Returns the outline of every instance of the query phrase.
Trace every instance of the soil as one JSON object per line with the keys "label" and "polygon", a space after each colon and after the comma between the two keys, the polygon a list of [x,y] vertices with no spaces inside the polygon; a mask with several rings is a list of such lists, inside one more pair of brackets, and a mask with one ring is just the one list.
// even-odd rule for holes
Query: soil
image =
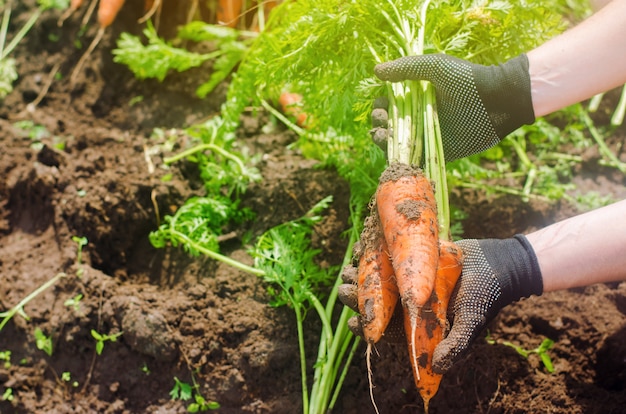
{"label": "soil", "polygon": [[[60,272],[66,274],[24,306],[28,320],[16,314],[0,332],[0,352],[11,351],[10,362],[0,367],[0,413],[183,413],[189,403],[170,398],[175,379],[192,384],[192,372],[204,397],[221,404],[220,413],[296,413],[302,411],[295,321],[291,309],[269,307],[265,284],[256,277],[211,260],[191,258],[177,248],[153,249],[147,238],[161,218],[193,195],[203,195],[191,165],[180,163],[167,172],[159,168],[161,155],[149,151],[160,140],[151,137],[154,128],[180,128],[216,114],[224,98],[225,84],[203,101],[194,97],[194,88],[204,80],[201,69],[170,76],[163,83],[136,80],[126,68],[112,62],[111,50],[120,31],[140,32],[141,2],[130,1],[87,63],[76,85],[69,85],[69,76],[81,53],[75,46],[81,16],[72,17],[61,29],[55,24],[58,14],[46,13],[15,52],[20,77],[0,108],[0,309],[8,310]],[[618,413],[626,407],[626,283],[614,283],[546,294],[507,306],[489,327],[491,345],[481,336],[473,345],[470,353],[445,376],[438,394],[430,402],[430,413]],[[322,249],[322,264],[339,265],[347,243],[342,234],[348,227],[348,186],[331,170],[323,169],[286,146],[296,138],[286,129],[265,132],[266,115],[245,115],[237,138],[254,153],[264,154],[258,166],[264,179],[250,188],[243,200],[258,216],[221,245],[222,253],[251,265],[252,261],[242,246],[246,232],[255,237],[270,227],[299,216],[327,194],[336,197],[324,221],[315,229],[314,247]],[[548,204],[454,189],[451,201],[469,214],[464,221],[465,237],[504,237],[533,230],[580,212],[565,201]],[[422,403],[414,387],[405,346],[382,343],[374,360],[374,394],[381,413],[422,413]],[[352,363],[334,413],[372,413],[363,346]],[[599,167],[593,153],[575,175],[579,190],[626,198],[624,177],[613,170]],[[532,350],[546,338],[556,341],[549,353],[556,372],[547,373],[536,354],[524,359],[504,340]],[[33,13],[35,0],[17,1],[11,33]],[[35,141],[14,123],[27,120],[44,127],[49,134]],[[319,331],[319,324],[311,317],[305,326],[311,365]],[[53,353],[49,356],[36,346],[35,328],[52,337]],[[56,64],[62,77],[53,81],[43,100],[36,107],[28,106],[40,93]],[[114,341],[106,341],[99,356],[91,330],[104,334],[123,333]],[[614,147],[623,144],[626,131],[622,126],[608,141]],[[78,244],[72,236],[88,238],[78,262]],[[172,12],[163,31],[176,26],[178,15]],[[78,295],[83,295],[78,307],[63,304]],[[82,41],[90,40],[96,29],[90,26]],[[63,150],[55,148],[59,136],[66,142]],[[165,173],[173,174],[170,181],[161,180]],[[69,371],[71,381],[60,378]]]}

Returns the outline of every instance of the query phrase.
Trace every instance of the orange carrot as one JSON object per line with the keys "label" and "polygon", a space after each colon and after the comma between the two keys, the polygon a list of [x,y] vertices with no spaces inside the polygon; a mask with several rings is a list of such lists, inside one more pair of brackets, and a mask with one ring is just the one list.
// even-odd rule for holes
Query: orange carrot
{"label": "orange carrot", "polygon": [[440,252],[434,289],[428,303],[420,309],[417,326],[413,326],[413,321],[409,314],[405,311],[405,330],[410,353],[415,352],[419,355],[417,359],[419,367],[413,366],[414,377],[416,386],[424,402],[425,413],[427,413],[430,399],[436,394],[443,376],[432,371],[432,358],[435,348],[444,338],[447,332],[447,323],[446,314],[449,301],[462,270],[462,250],[453,243],[446,241],[440,241]]}
{"label": "orange carrot", "polygon": [[296,93],[286,92],[282,92],[279,98],[279,103],[283,112],[287,115],[294,117],[296,120],[296,124],[301,127],[305,127],[307,123],[307,119],[308,117],[306,113],[302,111],[302,95]]}
{"label": "orange carrot", "polygon": [[221,0],[218,2],[217,17],[218,23],[224,25],[231,27],[236,27],[239,21],[239,19],[242,13],[243,1],[241,0]]}
{"label": "orange carrot", "polygon": [[373,393],[373,386],[371,362],[372,346],[381,339],[393,315],[399,298],[399,294],[388,250],[376,209],[372,207],[371,214],[366,220],[360,239],[360,246],[361,254],[359,261],[357,277],[358,297],[358,306],[363,333],[363,337],[367,343],[366,360],[371,401],[377,413],[378,412]]}
{"label": "orange carrot", "polygon": [[[436,203],[431,183],[419,169],[405,164],[396,163],[389,166],[382,174],[376,194],[376,203],[386,241],[388,245],[404,311],[410,319],[413,332],[416,328],[421,306],[425,305],[434,289],[439,253],[437,213]],[[411,353],[413,366],[416,370],[418,363],[416,350],[414,347]],[[410,334],[409,339],[416,335]]]}
{"label": "orange carrot", "polygon": [[98,11],[98,22],[101,28],[105,28],[111,25],[124,4],[125,0],[100,0],[100,3]]}
{"label": "orange carrot", "polygon": [[359,260],[358,273],[358,304],[363,330],[363,337],[368,344],[377,343],[384,333],[395,309],[399,296],[398,289],[386,242],[383,236],[378,217],[374,214],[367,218],[361,240],[365,244],[364,253]]}
{"label": "orange carrot", "polygon": [[410,312],[414,312],[428,300],[434,287],[437,265],[437,259],[439,255],[437,213],[436,203],[431,183],[418,168],[414,168],[404,164],[391,164],[381,176],[376,196],[376,202],[385,238],[388,244],[403,304]]}

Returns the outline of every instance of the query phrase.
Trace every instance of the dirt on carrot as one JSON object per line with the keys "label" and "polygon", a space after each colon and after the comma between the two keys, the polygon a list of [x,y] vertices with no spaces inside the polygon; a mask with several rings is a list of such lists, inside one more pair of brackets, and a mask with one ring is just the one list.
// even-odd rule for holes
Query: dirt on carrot
{"label": "dirt on carrot", "polygon": [[405,332],[416,385],[423,399],[426,412],[430,400],[438,390],[442,376],[433,372],[431,364],[434,350],[447,334],[447,306],[462,269],[462,252],[453,242],[439,239],[436,202],[432,185],[419,168],[403,164],[392,164],[382,174],[369,217],[366,221],[357,252],[359,256],[358,281],[358,303],[364,337],[368,344],[367,361],[371,397],[376,409],[372,389],[371,348],[382,336],[392,318],[399,296],[402,304]]}
{"label": "dirt on carrot", "polygon": [[396,163],[389,166],[382,174],[376,194],[376,205],[393,264],[403,305],[411,313],[415,313],[419,307],[423,306],[429,298],[434,287],[439,252],[437,216],[437,208],[432,185],[420,169],[403,164]]}
{"label": "dirt on carrot", "polygon": [[367,218],[361,239],[363,246],[363,253],[359,259],[358,274],[358,305],[364,337],[368,344],[376,344],[383,335],[390,321],[399,298],[399,293],[386,242],[383,235],[378,215],[374,214]]}
{"label": "dirt on carrot", "polygon": [[413,367],[414,378],[416,386],[424,402],[425,412],[428,412],[429,401],[436,394],[443,376],[432,371],[432,359],[435,348],[445,337],[448,331],[447,310],[450,299],[462,270],[463,255],[461,249],[451,242],[442,240],[440,244],[440,253],[434,290],[428,302],[420,309],[416,327],[412,325],[413,321],[409,314],[405,312],[405,330],[409,352],[416,352],[418,356],[417,361],[418,365]]}

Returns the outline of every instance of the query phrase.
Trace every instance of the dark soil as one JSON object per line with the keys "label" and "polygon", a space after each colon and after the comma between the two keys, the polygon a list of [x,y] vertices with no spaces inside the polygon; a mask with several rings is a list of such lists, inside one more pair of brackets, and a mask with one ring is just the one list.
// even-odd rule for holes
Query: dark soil
{"label": "dark soil", "polygon": [[[82,51],[74,48],[80,17],[70,18],[62,29],[56,26],[57,15],[46,14],[15,52],[20,78],[0,107],[0,310],[7,310],[60,272],[67,274],[25,306],[29,321],[17,315],[0,331],[0,352],[11,351],[10,363],[0,367],[0,394],[11,388],[14,398],[0,400],[1,413],[184,413],[188,403],[170,399],[175,377],[190,384],[192,371],[205,398],[221,403],[220,413],[297,413],[302,411],[295,321],[289,308],[270,308],[262,280],[207,259],[192,259],[178,249],[153,249],[147,238],[163,216],[203,189],[193,184],[194,168],[183,163],[172,168],[173,180],[161,181],[160,157],[149,150],[160,141],[150,138],[154,128],[180,128],[215,114],[224,98],[225,84],[206,100],[195,99],[193,91],[204,79],[201,70],[171,76],[163,83],[136,80],[127,69],[112,62],[111,49],[120,31],[140,32],[136,20],[142,15],[141,2],[131,0],[86,65],[77,84],[71,87],[68,78]],[[507,307],[490,326],[491,345],[481,336],[467,356],[444,377],[440,391],[431,402],[431,413],[619,413],[626,407],[626,283],[593,286],[535,297]],[[322,260],[329,265],[339,265],[347,243],[342,234],[348,227],[348,186],[333,171],[321,169],[286,146],[295,139],[289,131],[262,132],[267,120],[262,115],[246,116],[239,134],[242,144],[264,157],[258,166],[265,179],[249,189],[244,201],[258,216],[221,246],[224,254],[250,264],[251,260],[241,245],[244,231],[256,236],[270,227],[301,215],[324,196],[333,195],[335,200],[325,221],[315,230],[314,245],[322,250]],[[579,212],[566,202],[549,204],[454,190],[452,202],[470,214],[464,223],[465,237],[505,237],[533,230]],[[423,406],[414,386],[404,345],[380,344],[374,362],[375,399],[382,413],[420,413]],[[335,411],[339,413],[372,413],[363,347],[351,366]],[[613,170],[600,168],[590,161],[577,173],[579,190],[625,197],[624,178]],[[554,339],[555,346],[550,352],[556,371],[548,374],[535,355],[526,360],[502,341],[509,341],[531,350],[546,338]],[[49,131],[40,146],[14,124],[27,119]],[[53,82],[41,104],[28,109],[57,63],[63,78]],[[106,342],[102,354],[97,356],[91,330],[109,334],[123,332],[116,342]],[[32,13],[35,0],[24,0],[14,14],[13,32]],[[37,327],[54,340],[51,357],[37,348],[34,333]],[[320,330],[313,317],[305,326],[312,354]],[[77,264],[77,245],[72,236],[87,237],[81,264]],[[63,303],[79,294],[84,295],[77,309]],[[610,144],[624,143],[625,129],[619,129]],[[163,31],[179,23],[173,11]],[[96,31],[92,26],[81,40],[86,44]],[[63,137],[65,149],[56,149],[54,137]],[[64,372],[71,373],[71,382],[60,379]],[[143,101],[129,105],[139,95]]]}

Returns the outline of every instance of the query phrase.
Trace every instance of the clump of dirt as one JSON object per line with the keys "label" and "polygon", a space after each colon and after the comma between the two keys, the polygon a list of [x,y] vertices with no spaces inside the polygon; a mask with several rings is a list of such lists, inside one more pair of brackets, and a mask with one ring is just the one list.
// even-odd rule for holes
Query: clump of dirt
{"label": "clump of dirt", "polygon": [[[127,2],[123,13],[89,61],[79,87],[72,87],[66,79],[53,82],[44,100],[32,111],[26,107],[44,87],[44,81],[58,62],[65,79],[82,53],[73,46],[80,19],[71,19],[58,29],[55,15],[44,16],[15,54],[21,76],[0,110],[0,310],[7,310],[59,273],[66,274],[25,306],[29,321],[17,315],[0,331],[0,352],[11,351],[9,363],[0,365],[0,412],[117,413],[185,412],[187,402],[170,399],[175,378],[192,385],[192,374],[203,397],[220,403],[222,413],[292,413],[302,411],[296,326],[290,308],[270,308],[265,284],[255,277],[206,259],[192,258],[174,247],[156,251],[147,238],[164,214],[171,213],[189,197],[203,193],[185,162],[171,168],[171,180],[163,181],[159,158],[148,150],[160,142],[151,137],[153,128],[178,128],[215,114],[224,98],[225,84],[205,101],[193,97],[193,88],[204,79],[201,70],[168,78],[164,83],[136,81],[126,68],[113,63],[110,51],[120,31],[139,32],[140,2]],[[552,293],[522,301],[505,309],[489,327],[492,345],[480,338],[470,353],[444,377],[440,391],[430,403],[431,413],[522,412],[584,413],[622,411],[625,404],[624,317],[626,310],[626,284],[620,283]],[[332,171],[322,169],[286,146],[295,138],[286,130],[264,133],[265,115],[250,115],[244,118],[238,139],[253,152],[264,155],[258,167],[265,179],[251,187],[242,202],[258,215],[221,248],[224,254],[250,265],[252,261],[242,244],[243,232],[256,235],[279,223],[299,217],[324,196],[333,195],[335,200],[314,235],[314,247],[322,249],[322,265],[340,265],[347,243],[342,234],[348,227],[348,186]],[[526,203],[515,197],[488,197],[472,191],[454,191],[453,202],[469,214],[464,223],[466,237],[505,237],[537,228],[578,212],[568,204]],[[404,344],[382,343],[373,359],[375,398],[382,413],[421,412],[422,403],[413,382]],[[341,413],[372,412],[363,346],[351,366],[336,408]],[[607,169],[582,169],[579,184],[585,188],[623,195],[624,179]],[[534,355],[527,360],[502,342],[509,341],[531,350],[547,337],[556,341],[550,352],[556,371],[550,375]],[[46,129],[47,135],[34,141],[16,122],[27,120]],[[52,338],[51,356],[36,347],[35,328]],[[14,14],[19,22],[28,18],[36,2],[22,1]],[[306,321],[307,343],[317,344],[319,327],[314,321]],[[111,337],[98,355],[93,331]],[[73,236],[88,238],[78,261],[79,245]],[[622,127],[614,140],[622,142],[626,133]],[[78,306],[66,301],[83,295]],[[310,347],[309,364],[314,364],[314,347]],[[60,40],[50,43],[51,33]],[[130,106],[136,96],[144,98]]]}

